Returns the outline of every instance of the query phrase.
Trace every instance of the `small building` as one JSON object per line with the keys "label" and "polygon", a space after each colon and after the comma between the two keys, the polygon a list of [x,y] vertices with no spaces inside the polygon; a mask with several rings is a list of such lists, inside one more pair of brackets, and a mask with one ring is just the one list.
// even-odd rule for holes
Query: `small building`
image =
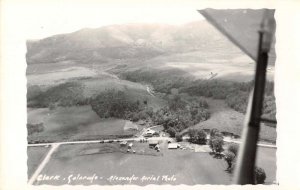
{"label": "small building", "polygon": [[169,143],[168,145],[168,149],[175,149],[180,148],[180,145],[177,143]]}
{"label": "small building", "polygon": [[155,131],[153,134],[153,136],[159,136],[159,132]]}
{"label": "small building", "polygon": [[157,140],[149,140],[149,147],[154,147],[159,144],[159,141]]}
{"label": "small building", "polygon": [[120,146],[126,146],[127,145],[127,141],[122,141],[120,144]]}

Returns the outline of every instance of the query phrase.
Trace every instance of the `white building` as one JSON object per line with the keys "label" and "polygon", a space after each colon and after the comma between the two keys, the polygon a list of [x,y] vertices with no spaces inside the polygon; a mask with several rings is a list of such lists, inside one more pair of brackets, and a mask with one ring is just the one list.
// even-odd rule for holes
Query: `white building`
{"label": "white building", "polygon": [[175,149],[180,148],[180,145],[177,143],[169,143],[168,145],[168,149]]}

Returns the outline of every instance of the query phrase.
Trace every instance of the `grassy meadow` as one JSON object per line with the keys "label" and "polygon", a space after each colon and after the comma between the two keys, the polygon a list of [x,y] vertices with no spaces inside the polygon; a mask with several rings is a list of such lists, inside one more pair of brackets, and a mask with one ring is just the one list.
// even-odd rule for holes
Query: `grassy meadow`
{"label": "grassy meadow", "polygon": [[[135,142],[132,148],[136,150],[136,154],[128,153],[117,144],[113,143],[109,144],[67,145],[60,146],[58,150],[54,152],[49,162],[41,173],[47,175],[60,175],[62,180],[56,181],[42,181],[34,183],[37,185],[47,184],[56,185],[68,184],[68,177],[71,175],[91,176],[95,174],[103,179],[94,180],[92,183],[86,180],[71,180],[69,185],[90,185],[94,184],[101,185],[118,185],[133,184],[142,186],[152,184],[167,184],[176,185],[183,184],[187,185],[208,184],[219,184],[228,185],[232,183],[233,176],[225,171],[227,167],[226,162],[222,159],[217,159],[205,152],[195,152],[191,150],[168,150],[166,141],[160,144],[161,152],[158,153],[152,149],[149,149],[147,143],[141,143]],[[272,184],[276,179],[276,150],[267,148],[258,148],[257,165],[264,168],[267,176],[266,180],[266,184]],[[170,176],[175,175],[176,181],[143,181],[139,180],[130,182],[126,181],[110,181],[109,178],[115,175],[121,177],[130,177],[133,175],[140,178],[144,176],[161,176],[166,175]]]}
{"label": "grassy meadow", "polygon": [[34,141],[42,142],[71,141],[80,140],[97,140],[103,138],[110,138],[126,136],[130,136],[134,135],[137,131],[128,130],[124,130],[125,120],[117,119],[103,119],[99,118],[97,114],[92,110],[90,106],[78,106],[76,107],[58,107],[53,110],[47,109],[49,108],[28,109],[28,123],[43,123],[45,129],[41,132],[32,134],[33,135],[28,136],[28,142],[36,142]]}
{"label": "grassy meadow", "polygon": [[[178,150],[176,151],[167,149],[167,142],[162,147],[162,155],[145,155],[126,153],[118,151],[102,154],[98,150],[98,153],[85,155],[82,153],[88,150],[103,149],[104,144],[82,145],[70,145],[61,147],[53,156],[49,163],[41,173],[48,175],[59,175],[66,178],[71,174],[89,175],[96,174],[104,179],[94,181],[92,184],[105,185],[130,184],[125,181],[109,181],[108,178],[113,175],[122,176],[130,176],[134,175],[140,178],[144,176],[152,176],[174,175],[176,179],[175,181],[133,181],[131,184],[139,185],[158,184],[168,184],[175,185],[184,184],[188,185],[205,184],[230,184],[231,180],[229,175],[224,170],[226,167],[226,163],[222,160],[213,158],[207,153],[196,153],[189,151]],[[70,185],[92,185],[87,181],[72,181]],[[62,180],[58,181],[51,181],[50,185],[59,185],[66,184],[67,181]],[[140,150],[144,145],[144,149],[149,149],[147,143],[142,143],[138,146]],[[46,180],[41,182],[37,182],[36,185],[49,184]],[[132,147],[136,148],[136,144]]]}

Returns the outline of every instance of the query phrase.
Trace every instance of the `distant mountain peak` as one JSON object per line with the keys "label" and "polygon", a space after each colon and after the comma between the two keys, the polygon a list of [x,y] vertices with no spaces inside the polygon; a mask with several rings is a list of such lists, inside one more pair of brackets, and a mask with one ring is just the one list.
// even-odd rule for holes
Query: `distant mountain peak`
{"label": "distant mountain peak", "polygon": [[106,61],[114,59],[142,58],[146,59],[167,53],[168,54],[193,51],[212,51],[217,48],[224,48],[227,52],[233,45],[205,20],[201,20],[181,25],[175,25],[151,23],[133,23],[118,25],[110,25],[97,28],[85,28],[71,33],[55,35],[44,39],[27,41],[27,64],[53,62],[68,60],[74,60],[85,63],[91,61]]}

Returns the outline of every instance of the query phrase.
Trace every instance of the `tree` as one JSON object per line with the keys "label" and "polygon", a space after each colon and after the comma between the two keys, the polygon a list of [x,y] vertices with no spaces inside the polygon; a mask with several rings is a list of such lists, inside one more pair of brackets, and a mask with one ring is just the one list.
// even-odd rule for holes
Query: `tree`
{"label": "tree", "polygon": [[206,100],[201,98],[199,101],[199,106],[204,108],[208,108],[208,104]]}
{"label": "tree", "polygon": [[176,131],[173,127],[171,127],[167,129],[167,131],[170,135],[170,137],[175,137]]}
{"label": "tree", "polygon": [[209,145],[212,150],[213,154],[214,153],[220,154],[224,149],[223,148],[224,143],[223,139],[223,135],[218,131],[220,130],[213,128],[215,129],[210,130],[210,136]]}
{"label": "tree", "polygon": [[214,128],[210,130],[210,138],[212,138],[216,136],[216,134],[220,134],[219,130],[215,128]]}
{"label": "tree", "polygon": [[199,130],[195,129],[189,129],[188,133],[190,138],[189,141],[193,143],[200,144],[206,144],[206,140],[207,136],[204,130],[203,129]]}
{"label": "tree", "polygon": [[210,112],[209,114],[208,110],[204,109],[200,108],[202,109],[198,109],[198,112],[195,117],[195,120],[199,122],[199,121],[203,121],[207,120],[210,116]]}
{"label": "tree", "polygon": [[196,134],[197,130],[195,129],[190,129],[188,130],[189,140],[191,142],[195,142],[196,136]]}
{"label": "tree", "polygon": [[182,140],[182,135],[180,133],[176,133],[175,136],[177,142],[181,142],[183,139]]}
{"label": "tree", "polygon": [[255,167],[254,173],[255,179],[255,183],[258,184],[264,184],[266,178],[266,174],[263,168],[257,167]]}
{"label": "tree", "polygon": [[145,110],[148,116],[152,118],[154,113],[153,108],[151,107],[147,107]]}
{"label": "tree", "polygon": [[200,144],[206,144],[207,136],[207,135],[204,130],[198,130],[197,135],[197,143]]}
{"label": "tree", "polygon": [[235,157],[236,157],[235,154],[230,151],[226,151],[225,154],[224,158],[228,165],[227,171],[231,172],[232,171],[232,167]]}
{"label": "tree", "polygon": [[48,107],[49,107],[50,110],[54,110],[56,107],[57,106],[53,103],[50,103]]}
{"label": "tree", "polygon": [[223,143],[223,137],[217,136],[218,137],[214,137],[211,141],[213,151],[215,151],[219,156],[220,154],[224,149],[223,148],[224,141]]}
{"label": "tree", "polygon": [[231,143],[228,147],[226,153],[225,151],[225,155],[224,158],[228,165],[227,171],[232,172],[234,168],[233,166],[234,166],[236,158],[238,153],[239,145],[234,143]]}
{"label": "tree", "polygon": [[239,149],[239,145],[235,143],[231,143],[228,147],[228,149],[227,150],[231,152],[232,152],[236,157]]}
{"label": "tree", "polygon": [[134,113],[131,115],[129,116],[133,118],[132,119],[133,122],[137,122],[139,120],[139,116],[138,113]]}
{"label": "tree", "polygon": [[138,116],[140,120],[143,120],[147,119],[148,115],[146,111],[147,110],[141,110],[138,114]]}

